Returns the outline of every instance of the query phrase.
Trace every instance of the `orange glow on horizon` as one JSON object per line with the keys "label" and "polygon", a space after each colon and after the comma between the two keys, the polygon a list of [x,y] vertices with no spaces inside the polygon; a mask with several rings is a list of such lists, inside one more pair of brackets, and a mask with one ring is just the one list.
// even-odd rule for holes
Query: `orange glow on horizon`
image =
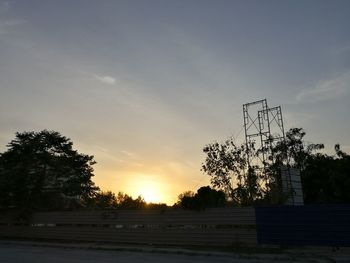
{"label": "orange glow on horizon", "polygon": [[133,197],[142,196],[147,203],[159,203],[170,202],[167,199],[165,188],[167,188],[165,184],[160,182],[159,178],[162,177],[158,175],[140,174],[132,174],[129,178],[136,178],[133,180],[129,180],[126,185],[130,187],[128,191]]}
{"label": "orange glow on horizon", "polygon": [[[93,180],[104,192],[109,190],[115,193],[122,192],[136,198],[140,196],[148,203],[164,203],[171,206],[177,201],[179,194],[191,190],[195,191],[194,187],[205,185],[209,185],[209,180],[203,180],[203,174],[196,175],[196,170],[187,169],[183,167],[181,163],[177,164],[168,162],[166,163],[160,161],[153,163],[146,163],[142,166],[127,165],[120,169],[116,169],[115,163],[104,163],[101,160],[95,168],[95,176]],[[187,176],[187,174],[192,174],[195,176]]]}

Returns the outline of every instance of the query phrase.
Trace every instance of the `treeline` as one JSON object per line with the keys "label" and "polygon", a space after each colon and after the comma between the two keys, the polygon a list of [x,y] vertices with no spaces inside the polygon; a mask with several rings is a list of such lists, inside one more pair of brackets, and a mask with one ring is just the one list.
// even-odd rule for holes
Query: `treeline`
{"label": "treeline", "polygon": [[[178,201],[172,207],[187,209],[204,209],[208,207],[232,206],[242,206],[260,204],[283,204],[285,197],[282,192],[281,175],[281,167],[286,165],[300,170],[305,203],[350,203],[350,156],[342,150],[339,145],[335,145],[335,155],[329,155],[321,152],[324,144],[306,144],[304,140],[305,132],[300,128],[293,128],[286,133],[286,140],[279,142],[270,150],[273,158],[266,167],[264,172],[247,161],[247,156],[256,156],[261,150],[255,150],[253,145],[236,145],[231,138],[222,143],[214,143],[206,145],[203,150],[207,156],[201,170],[211,178],[211,186],[202,187],[195,193],[189,191],[179,195]],[[82,154],[75,150],[71,140],[54,131],[44,130],[40,132],[30,132],[16,133],[15,138],[7,145],[8,149],[0,155],[0,209],[47,210],[74,209],[81,208],[138,209],[167,208],[166,204],[148,204],[141,196],[133,198],[127,194],[120,192],[116,194],[110,191],[101,191],[92,180],[95,161],[93,156]]]}
{"label": "treeline", "polygon": [[225,194],[223,191],[210,188],[210,186],[206,186],[198,189],[196,193],[189,191],[187,191],[179,195],[176,203],[171,206],[169,206],[164,203],[148,203],[140,196],[133,198],[129,195],[122,192],[119,192],[117,195],[111,191],[100,191],[96,192],[94,196],[88,199],[83,202],[83,206],[88,208],[115,209],[163,209],[171,207],[174,208],[179,208],[193,210],[202,210],[206,208],[213,207],[223,207],[229,205]]}
{"label": "treeline", "polygon": [[206,186],[198,189],[196,193],[194,193],[191,191],[187,191],[183,193],[178,196],[178,200],[174,207],[178,207],[183,209],[198,210],[202,210],[206,208],[213,207],[223,207],[228,205],[228,201],[226,196],[224,192],[220,190],[216,190],[209,187],[210,186]]}
{"label": "treeline", "polygon": [[[18,209],[26,211],[42,210],[80,209],[84,208],[93,209],[164,209],[168,205],[161,203],[148,203],[140,196],[135,198],[125,193],[120,192],[116,194],[111,191],[103,191],[92,182],[93,172],[93,165],[96,163],[93,156],[80,153],[73,148],[73,142],[68,138],[55,131],[44,130],[40,132],[30,132],[16,133],[15,138],[7,144],[8,149],[0,155],[0,209]],[[208,187],[201,190],[192,196],[184,196],[173,206],[189,209],[198,209],[207,206],[223,205],[224,200],[224,194],[220,193],[220,202],[215,201],[214,195],[220,192]]]}
{"label": "treeline", "polygon": [[93,196],[88,198],[83,201],[83,206],[87,208],[113,209],[163,209],[168,207],[165,203],[147,203],[142,196],[138,196],[136,199],[131,196],[119,191],[117,195],[111,191],[98,191]]}
{"label": "treeline", "polygon": [[[302,128],[294,128],[287,131],[285,139],[274,144],[271,148],[255,149],[254,144],[250,145],[236,145],[232,138],[228,139],[222,143],[217,142],[206,145],[203,150],[206,155],[205,161],[201,169],[210,176],[212,185],[216,188],[223,190],[234,203],[239,206],[261,204],[283,204],[288,196],[282,189],[281,167],[290,167],[295,168],[300,171],[302,185],[304,198],[304,203],[350,203],[350,156],[342,150],[338,144],[334,146],[335,152],[333,155],[326,154],[322,152],[323,144],[306,143],[304,140],[306,133]],[[265,170],[248,162],[247,155],[251,158],[257,158],[264,150],[270,158],[265,164]]]}
{"label": "treeline", "polygon": [[11,208],[29,211],[36,210],[54,210],[88,208],[92,209],[105,208],[137,209],[148,208],[165,208],[166,204],[149,204],[140,196],[134,199],[127,194],[120,192],[117,195],[110,191],[101,191],[99,187],[95,185],[92,179],[93,175],[93,165],[96,163],[93,156],[82,154],[73,149],[73,144],[70,139],[54,131],[44,130],[40,132],[30,132],[16,133],[15,138],[7,145],[8,150],[0,154],[0,209],[7,209]]}

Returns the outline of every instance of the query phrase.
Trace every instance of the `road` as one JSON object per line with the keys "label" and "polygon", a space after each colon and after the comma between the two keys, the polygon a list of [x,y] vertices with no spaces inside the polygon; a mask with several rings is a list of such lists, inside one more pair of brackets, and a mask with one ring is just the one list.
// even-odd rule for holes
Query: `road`
{"label": "road", "polygon": [[[7,244],[0,244],[0,263],[76,263],[126,263],[142,263],[146,262],[157,263],[163,262],[170,263],[207,263],[211,262],[234,263],[260,263],[271,262],[271,259],[257,258],[243,258],[236,254],[216,255],[190,254],[161,253],[122,251],[120,251],[84,249],[53,247],[45,247],[25,245]],[[278,262],[282,263],[287,262],[291,262],[290,260],[282,260],[280,259],[272,262]],[[304,262],[298,260],[293,262]]]}

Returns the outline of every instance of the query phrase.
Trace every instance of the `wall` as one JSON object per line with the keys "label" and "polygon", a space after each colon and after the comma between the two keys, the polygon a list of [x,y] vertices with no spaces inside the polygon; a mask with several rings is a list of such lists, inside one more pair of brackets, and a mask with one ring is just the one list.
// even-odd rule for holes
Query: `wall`
{"label": "wall", "polygon": [[27,220],[15,220],[15,215],[10,213],[0,215],[0,236],[15,238],[38,238],[62,240],[127,243],[140,244],[187,245],[230,246],[235,245],[256,246],[255,212],[254,208],[213,208],[202,211],[186,211],[178,209],[154,210],[101,210],[35,213]]}
{"label": "wall", "polygon": [[350,246],[350,205],[307,205],[303,206],[290,206],[231,208],[214,208],[201,211],[186,211],[178,209],[152,210],[86,210],[76,211],[35,213],[26,220],[19,220],[14,213],[0,213],[0,237],[67,240],[75,241],[110,242],[136,244],[227,246],[255,246],[259,245],[310,246]]}
{"label": "wall", "polygon": [[303,206],[291,206],[269,207],[256,207],[257,234],[258,244],[287,245],[292,245],[301,246],[305,245],[316,246],[350,246],[350,205],[307,205]]}

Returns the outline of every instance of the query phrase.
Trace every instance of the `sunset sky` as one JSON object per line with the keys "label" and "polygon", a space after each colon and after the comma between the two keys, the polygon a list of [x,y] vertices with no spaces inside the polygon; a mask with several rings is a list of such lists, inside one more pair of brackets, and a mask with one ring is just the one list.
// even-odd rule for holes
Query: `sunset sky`
{"label": "sunset sky", "polygon": [[286,128],[303,127],[307,133],[306,140],[325,143],[327,152],[331,153],[335,143],[340,143],[345,151],[350,151],[350,1],[322,0],[291,1],[177,0],[103,0],[99,1],[79,0],[22,0],[0,1],[0,152],[5,151],[8,143],[17,131],[55,130],[72,139],[78,152],[94,155],[96,161],[94,182],[104,190],[122,191],[135,196],[142,194],[148,201],[174,203],[181,192],[195,190],[209,183],[208,177],[200,171],[204,156],[202,149],[205,144],[232,136],[237,137],[238,142],[243,141],[242,124],[242,104],[266,98],[271,106],[281,105]]}

